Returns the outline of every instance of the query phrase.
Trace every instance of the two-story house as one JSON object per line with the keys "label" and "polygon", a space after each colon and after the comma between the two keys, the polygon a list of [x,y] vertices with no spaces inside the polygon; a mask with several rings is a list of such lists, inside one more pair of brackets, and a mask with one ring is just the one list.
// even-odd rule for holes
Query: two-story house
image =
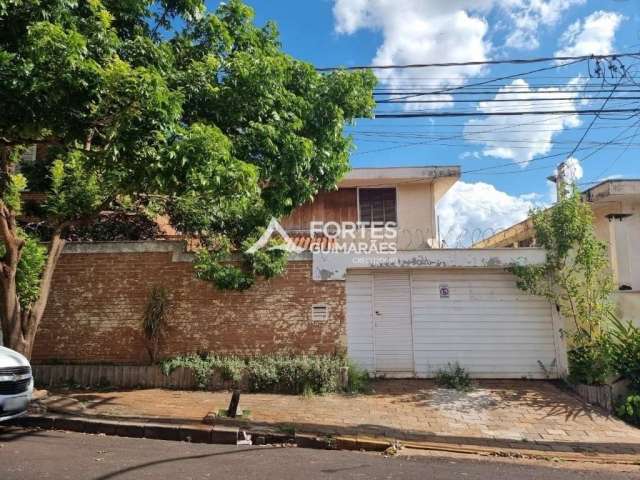
{"label": "two-story house", "polygon": [[541,363],[556,373],[563,368],[561,340],[558,335],[560,318],[545,300],[527,295],[517,289],[513,277],[504,270],[508,264],[542,261],[543,252],[535,249],[518,251],[500,250],[441,249],[435,205],[459,178],[459,167],[433,167],[409,168],[373,168],[353,169],[340,184],[338,191],[322,193],[314,202],[299,208],[281,223],[299,245],[309,247],[323,241],[323,233],[318,236],[310,225],[318,221],[331,223],[357,222],[359,236],[336,235],[333,242],[351,242],[373,236],[368,231],[372,224],[390,223],[395,230],[396,252],[371,252],[317,251],[313,253],[313,278],[317,281],[346,281],[346,341],[348,354],[369,371],[386,376],[430,376],[449,362],[459,362],[476,377],[542,377]]}
{"label": "two-story house", "polygon": [[324,192],[280,222],[294,248],[285,274],[262,282],[245,291],[222,291],[194,277],[191,254],[185,253],[182,243],[172,241],[68,243],[56,269],[51,297],[36,341],[34,359],[82,362],[144,363],[145,357],[140,324],[148,292],[154,286],[165,286],[172,302],[167,334],[160,344],[161,357],[205,351],[223,354],[253,355],[263,353],[344,353],[375,375],[403,377],[430,377],[449,363],[458,362],[477,378],[541,378],[564,373],[565,364],[558,314],[544,299],[533,297],[517,289],[514,278],[504,269],[507,265],[543,262],[544,252],[539,249],[441,249],[435,205],[459,179],[460,169],[454,166],[417,167],[352,169],[341,181],[336,191]]}

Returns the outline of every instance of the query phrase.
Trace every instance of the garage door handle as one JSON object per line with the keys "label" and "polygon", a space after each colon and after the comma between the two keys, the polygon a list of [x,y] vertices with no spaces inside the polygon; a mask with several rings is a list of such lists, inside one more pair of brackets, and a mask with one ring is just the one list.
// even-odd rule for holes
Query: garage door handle
{"label": "garage door handle", "polygon": [[376,315],[380,316],[381,315],[380,311],[376,310],[375,313]]}

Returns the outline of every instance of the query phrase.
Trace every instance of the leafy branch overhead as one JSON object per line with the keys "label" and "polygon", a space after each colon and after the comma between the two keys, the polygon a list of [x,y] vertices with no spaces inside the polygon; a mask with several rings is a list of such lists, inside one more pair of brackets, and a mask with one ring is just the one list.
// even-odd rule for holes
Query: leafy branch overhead
{"label": "leafy branch overhead", "polygon": [[[343,126],[357,118],[372,116],[375,77],[369,72],[318,73],[313,67],[282,52],[275,25],[255,26],[253,10],[238,0],[231,0],[210,13],[201,0],[93,0],[78,2],[55,0],[47,2],[0,0],[0,132],[1,163],[0,196],[5,224],[0,233],[7,250],[1,262],[10,270],[17,267],[25,243],[17,233],[16,217],[20,214],[19,190],[46,191],[49,198],[39,214],[53,232],[52,239],[63,238],[65,230],[94,217],[102,210],[124,205],[169,217],[176,229],[200,240],[199,275],[229,289],[249,287],[257,276],[271,276],[281,271],[285,262],[277,252],[228,264],[231,254],[242,251],[246,241],[258,237],[272,216],[282,217],[323,189],[332,189],[347,169],[352,140],[343,134]],[[8,305],[3,312],[5,337],[16,334],[15,317],[28,314]],[[36,143],[41,158],[35,164],[24,161],[20,153]],[[14,272],[4,276],[4,294],[13,295]],[[57,258],[52,252],[61,249],[55,240],[47,257],[53,269]]]}

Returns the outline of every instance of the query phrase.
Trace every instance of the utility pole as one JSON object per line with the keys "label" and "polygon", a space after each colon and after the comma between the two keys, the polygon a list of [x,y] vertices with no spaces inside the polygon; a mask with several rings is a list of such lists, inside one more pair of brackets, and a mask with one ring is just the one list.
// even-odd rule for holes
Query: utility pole
{"label": "utility pole", "polygon": [[563,160],[557,167],[557,174],[547,177],[547,179],[556,184],[557,197],[557,201],[559,201],[566,197],[567,193],[567,178],[568,168],[567,164]]}

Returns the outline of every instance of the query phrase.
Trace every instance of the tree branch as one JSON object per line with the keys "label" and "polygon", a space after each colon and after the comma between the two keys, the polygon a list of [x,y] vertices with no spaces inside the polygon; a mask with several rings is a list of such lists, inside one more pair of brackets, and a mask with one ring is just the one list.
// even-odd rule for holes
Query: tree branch
{"label": "tree branch", "polygon": [[168,13],[168,8],[165,8],[161,16],[152,31],[152,35],[154,35],[156,34],[158,29],[164,22]]}
{"label": "tree branch", "polygon": [[40,280],[39,293],[38,299],[31,307],[28,317],[22,326],[25,336],[36,331],[41,317],[47,304],[54,272],[60,256],[64,248],[66,242],[62,237],[62,233],[67,224],[63,223],[57,225],[52,235],[49,247],[46,264]]}

